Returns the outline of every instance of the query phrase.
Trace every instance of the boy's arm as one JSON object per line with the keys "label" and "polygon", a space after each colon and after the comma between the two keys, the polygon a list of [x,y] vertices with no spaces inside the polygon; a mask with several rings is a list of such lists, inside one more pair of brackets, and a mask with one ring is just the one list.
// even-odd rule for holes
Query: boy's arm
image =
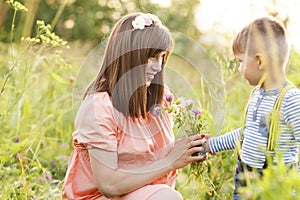
{"label": "boy's arm", "polygon": [[299,113],[300,107],[300,93],[299,91],[295,94],[294,94],[287,99],[284,116],[285,116],[285,120],[287,120],[288,124],[292,127],[294,136],[299,144],[300,142],[300,111]]}
{"label": "boy's arm", "polygon": [[216,137],[212,137],[208,139],[208,141],[204,146],[205,151],[212,153],[215,153],[221,151],[234,149],[239,141],[240,141],[240,136],[242,128],[239,128],[235,130],[224,135]]}
{"label": "boy's arm", "polygon": [[[204,149],[206,152],[215,153],[221,151],[234,149],[238,143],[239,142],[240,142],[242,127],[239,128],[224,135],[212,138],[211,139],[209,135],[207,135],[208,142],[207,142],[203,145]],[[257,91],[259,90],[260,86],[255,86],[257,87],[253,88],[250,94],[249,101],[252,99],[256,92]],[[248,109],[247,106],[246,109]]]}

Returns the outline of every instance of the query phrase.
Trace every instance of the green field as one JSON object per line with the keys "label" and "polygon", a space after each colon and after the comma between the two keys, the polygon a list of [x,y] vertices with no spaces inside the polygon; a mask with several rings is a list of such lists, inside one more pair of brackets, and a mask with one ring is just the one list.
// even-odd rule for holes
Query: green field
{"label": "green field", "polygon": [[[17,27],[11,26],[18,19],[19,10],[11,8],[9,32],[1,32],[0,55],[0,147],[0,199],[60,199],[62,186],[68,160],[73,147],[71,134],[74,130],[74,116],[80,100],[82,91],[87,85],[93,75],[93,70],[98,70],[93,66],[94,60],[90,53],[103,42],[88,41],[67,38],[67,43],[41,20],[37,24],[41,31],[31,35],[29,39],[21,39]],[[209,124],[208,128],[211,135],[219,135],[236,128],[240,126],[246,102],[251,88],[239,74],[237,70],[238,65],[232,58],[229,39],[227,46],[221,48],[213,47],[205,47],[205,51],[194,36],[188,37],[184,34],[174,33],[175,43],[176,48],[169,61],[166,70],[166,80],[167,84],[175,95],[194,99],[202,109],[209,114]],[[182,193],[186,200],[211,199],[230,199],[233,188],[233,178],[237,156],[236,150],[219,153],[215,156],[210,155],[200,172],[203,176],[196,178],[189,171],[189,166],[180,170],[176,187]],[[267,171],[263,180],[258,180],[243,191],[245,199],[293,199],[300,199],[300,180],[296,172],[285,172],[282,166]],[[300,54],[292,49],[288,70],[288,77],[300,89]],[[290,195],[293,184],[298,195]],[[186,39],[193,45],[187,47],[184,39]],[[0,1],[2,6],[6,2]]]}

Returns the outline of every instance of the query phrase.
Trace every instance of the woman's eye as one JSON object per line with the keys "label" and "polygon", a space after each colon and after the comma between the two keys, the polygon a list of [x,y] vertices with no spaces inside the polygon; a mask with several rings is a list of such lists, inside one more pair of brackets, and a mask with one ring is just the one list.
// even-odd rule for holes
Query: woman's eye
{"label": "woman's eye", "polygon": [[165,55],[165,53],[161,54],[157,54],[149,58],[149,59],[153,60],[162,58],[163,59]]}

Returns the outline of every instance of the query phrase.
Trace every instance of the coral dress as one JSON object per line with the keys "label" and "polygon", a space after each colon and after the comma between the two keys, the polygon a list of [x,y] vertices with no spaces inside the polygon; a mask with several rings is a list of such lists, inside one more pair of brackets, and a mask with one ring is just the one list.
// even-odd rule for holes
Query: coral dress
{"label": "coral dress", "polygon": [[[174,144],[174,136],[172,130],[172,122],[169,115],[165,113],[159,116],[152,116],[149,112],[145,119],[141,118],[133,119],[129,117],[125,117],[113,107],[110,97],[105,91],[88,96],[82,103],[78,111],[75,121],[76,130],[73,134],[74,149],[70,158],[63,188],[63,199],[89,199],[108,200],[100,192],[97,187],[95,182],[90,164],[88,148],[96,148],[107,151],[118,152],[118,167],[121,169],[133,169],[150,164],[166,156],[171,150]],[[129,200],[146,200],[152,194],[161,189],[170,187],[174,188],[175,180],[177,176],[177,171],[173,170],[152,183],[116,199]],[[163,106],[168,106],[165,101]]]}

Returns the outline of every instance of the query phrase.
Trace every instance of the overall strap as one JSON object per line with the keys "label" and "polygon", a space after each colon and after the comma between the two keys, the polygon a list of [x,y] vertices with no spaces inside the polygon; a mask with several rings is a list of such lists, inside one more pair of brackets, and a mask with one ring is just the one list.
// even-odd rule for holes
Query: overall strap
{"label": "overall strap", "polygon": [[260,87],[260,86],[261,85],[257,86],[253,89],[247,104],[244,112],[244,116],[242,120],[242,128],[240,138],[240,144],[241,146],[244,138],[244,130],[246,126],[246,120],[248,112],[249,104],[254,96],[255,96],[256,92],[259,91]]}
{"label": "overall strap", "polygon": [[288,90],[294,87],[292,84],[287,84],[280,92],[278,97],[270,114],[270,121],[269,134],[268,138],[267,151],[274,151],[275,149],[276,142],[279,132],[278,128],[279,130],[280,113],[280,109],[282,101],[285,95]]}

